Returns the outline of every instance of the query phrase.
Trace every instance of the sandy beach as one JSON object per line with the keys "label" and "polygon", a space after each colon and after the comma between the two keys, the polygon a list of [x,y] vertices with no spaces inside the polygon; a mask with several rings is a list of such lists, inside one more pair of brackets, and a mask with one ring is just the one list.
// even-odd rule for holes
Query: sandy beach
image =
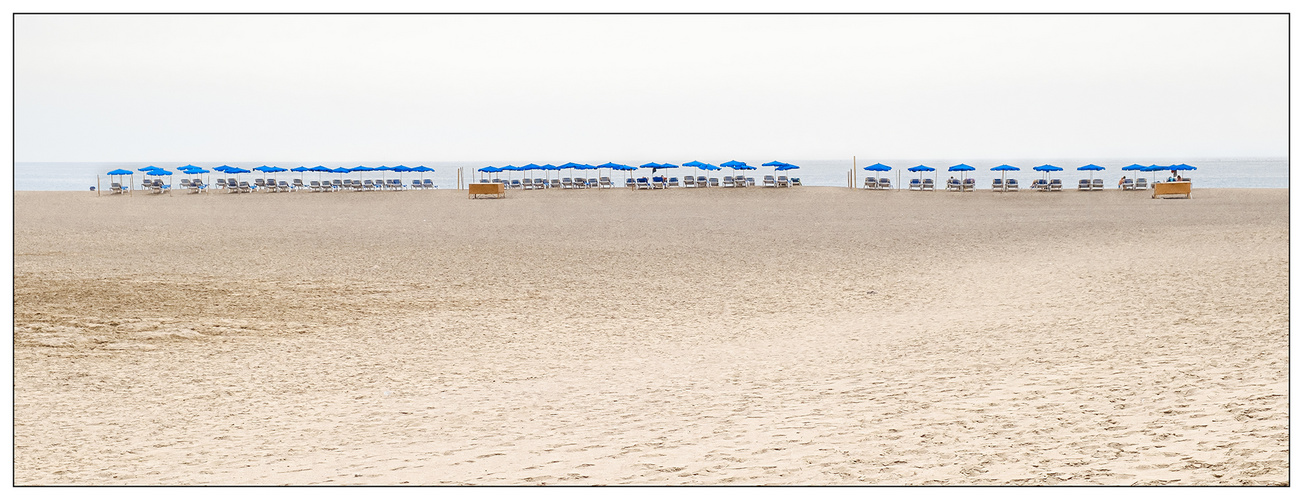
{"label": "sandy beach", "polygon": [[616,190],[513,192],[501,200],[467,200],[464,191],[100,196],[87,193],[15,192],[15,482],[19,485],[529,484],[1264,485],[1288,483],[1288,191],[1283,189],[1196,189],[1191,200],[1152,200],[1147,193],[915,193],[804,187],[788,189]]}

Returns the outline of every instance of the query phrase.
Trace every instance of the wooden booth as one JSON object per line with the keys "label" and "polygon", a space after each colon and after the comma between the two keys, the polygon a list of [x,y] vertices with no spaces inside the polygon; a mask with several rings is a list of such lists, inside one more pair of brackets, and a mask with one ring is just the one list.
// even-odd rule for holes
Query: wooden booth
{"label": "wooden booth", "polygon": [[479,195],[493,195],[496,197],[505,197],[505,186],[500,183],[469,183],[468,186],[469,191],[468,198],[473,198]]}
{"label": "wooden booth", "polygon": [[1191,182],[1187,181],[1178,181],[1176,182],[1157,182],[1153,184],[1154,191],[1151,198],[1158,198],[1161,196],[1182,196],[1187,199],[1190,199],[1191,187]]}

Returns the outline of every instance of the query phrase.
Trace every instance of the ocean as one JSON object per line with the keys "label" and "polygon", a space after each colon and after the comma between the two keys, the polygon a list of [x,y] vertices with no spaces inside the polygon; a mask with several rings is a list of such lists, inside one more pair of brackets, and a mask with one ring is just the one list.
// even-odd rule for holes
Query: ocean
{"label": "ocean", "polygon": [[[1078,179],[1092,177],[1092,172],[1075,170],[1080,166],[1091,163],[1105,167],[1104,171],[1093,172],[1093,178],[1104,178],[1111,189],[1121,176],[1134,177],[1136,172],[1122,172],[1120,168],[1134,163],[1165,165],[1183,163],[1194,166],[1199,170],[1182,173],[1199,187],[1214,188],[1288,188],[1289,168],[1288,158],[1148,158],[1101,160],[1058,159],[1016,160],[894,159],[865,158],[856,160],[855,183],[862,186],[865,166],[880,163],[894,167],[889,173],[873,173],[875,177],[887,176],[896,184],[919,175],[905,170],[916,165],[928,165],[938,170],[924,175],[939,178],[942,182],[953,174],[946,169],[958,163],[965,163],[977,169],[966,176],[976,178],[979,187],[989,187],[992,180],[1001,176],[989,168],[1007,163],[1022,169],[1007,175],[1026,185],[1043,174],[1031,170],[1035,166],[1049,163],[1065,169],[1050,176],[1063,180],[1065,186],[1074,187]],[[107,189],[110,182],[106,172],[116,169],[138,170],[151,165],[175,172],[186,163],[170,162],[16,162],[13,179],[15,191],[87,191],[96,184],[98,173],[100,189]],[[426,166],[435,169],[423,175],[442,189],[455,188],[458,169],[470,174],[476,169],[488,166],[525,165],[531,161],[498,161],[452,162],[430,161],[382,162],[307,162],[282,161],[263,163],[241,162],[191,162],[208,170],[223,164],[250,170],[264,164],[288,169],[321,165],[331,168],[364,165],[371,167],[386,165]],[[801,167],[784,174],[802,179],[802,185],[845,187],[852,167],[852,158],[841,160],[814,160],[780,159]],[[381,172],[334,174],[284,172],[266,175],[286,180],[301,176],[306,180],[344,178],[381,178]],[[707,174],[688,167],[669,169],[669,176],[700,175],[720,177],[733,173],[729,168]],[[745,174],[758,179],[773,172],[773,168],[758,166],[771,160],[738,159],[756,167]],[[621,183],[628,174],[603,169],[601,175],[609,176]],[[520,179],[522,172],[502,172],[500,177]],[[635,177],[652,175],[649,168],[631,172]],[[1166,178],[1167,171],[1152,174],[1140,173],[1147,178]],[[265,175],[256,172],[240,176],[247,181]],[[405,172],[401,177],[407,181],[423,174]],[[718,164],[732,159],[708,159],[700,161]],[[610,161],[634,165],[644,164],[648,161],[624,162],[616,159]],[[533,171],[529,177],[545,177],[544,171]],[[581,176],[596,177],[595,171],[582,171]],[[137,185],[144,177],[139,171],[134,179]],[[385,178],[398,176],[396,172],[383,172]],[[570,160],[534,162],[562,164]],[[570,171],[562,170],[560,177],[572,176]],[[546,172],[552,178],[558,178],[558,171]]]}

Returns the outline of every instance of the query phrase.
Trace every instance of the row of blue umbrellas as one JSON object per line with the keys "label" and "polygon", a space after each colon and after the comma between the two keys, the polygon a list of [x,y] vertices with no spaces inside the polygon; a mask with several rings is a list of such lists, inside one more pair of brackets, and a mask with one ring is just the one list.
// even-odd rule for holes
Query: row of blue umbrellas
{"label": "row of blue umbrellas", "polygon": [[[490,173],[539,170],[546,171],[559,171],[564,169],[577,170],[591,170],[610,169],[614,171],[624,171],[631,172],[641,168],[651,168],[653,173],[660,169],[669,169],[683,167],[692,167],[699,170],[712,171],[728,168],[736,170],[756,170],[756,167],[747,165],[744,161],[731,161],[722,163],[718,166],[693,160],[680,165],[665,163],[650,162],[637,167],[609,162],[598,166],[570,162],[559,166],[550,164],[540,165],[532,163],[522,166],[509,165],[504,167],[487,166],[476,170],[480,172]],[[767,167],[775,167],[776,171],[782,171],[796,169],[801,167],[785,162],[775,161],[761,165]]]}
{"label": "row of blue umbrellas", "polygon": [[[1124,171],[1132,171],[1153,172],[1169,170],[1176,171],[1198,170],[1193,166],[1182,164],[1164,166],[1158,165],[1143,166],[1138,164],[1133,164],[1120,169]],[[947,168],[952,172],[961,172],[961,179],[967,172],[977,170],[969,165],[961,163]],[[989,169],[1002,172],[1002,185],[1005,179],[1005,175],[1010,171],[1021,171],[1019,167],[1003,164]],[[1089,164],[1077,168],[1078,171],[1088,171],[1093,182],[1093,171],[1104,171],[1104,167],[1093,164]],[[1046,173],[1054,171],[1062,171],[1063,168],[1047,164],[1034,167],[1032,170]],[[878,163],[863,168],[867,171],[890,171],[892,167]],[[928,172],[935,171],[935,168],[922,165],[908,168],[909,172],[919,172],[921,177],[921,172]]]}
{"label": "row of blue umbrellas", "polygon": [[[355,172],[367,172],[376,171],[385,172],[390,171],[402,173],[409,172],[431,172],[435,170],[426,166],[408,167],[401,165],[391,167],[387,166],[373,167],[360,166],[349,168],[342,167],[333,169],[320,165],[313,167],[298,167],[291,169],[264,165],[253,169],[253,171],[273,174],[288,171],[297,172],[301,174],[305,172],[332,173],[341,174]],[[151,165],[137,170],[148,176],[170,176],[174,173]],[[187,175],[194,175],[210,173],[210,171],[194,165],[187,165],[176,169]],[[223,165],[211,170],[236,175],[250,173],[251,170]],[[107,173],[111,176],[134,175],[133,171],[122,169],[116,169]]]}

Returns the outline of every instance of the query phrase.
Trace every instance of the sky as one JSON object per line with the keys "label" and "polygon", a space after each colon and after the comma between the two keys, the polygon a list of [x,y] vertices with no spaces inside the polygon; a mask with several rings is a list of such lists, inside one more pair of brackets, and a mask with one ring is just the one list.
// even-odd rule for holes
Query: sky
{"label": "sky", "polygon": [[60,15],[18,15],[14,23],[15,161],[376,161],[395,160],[583,162],[649,158],[1029,158],[1106,158],[1287,156],[1288,150],[1288,17],[1281,15]]}

